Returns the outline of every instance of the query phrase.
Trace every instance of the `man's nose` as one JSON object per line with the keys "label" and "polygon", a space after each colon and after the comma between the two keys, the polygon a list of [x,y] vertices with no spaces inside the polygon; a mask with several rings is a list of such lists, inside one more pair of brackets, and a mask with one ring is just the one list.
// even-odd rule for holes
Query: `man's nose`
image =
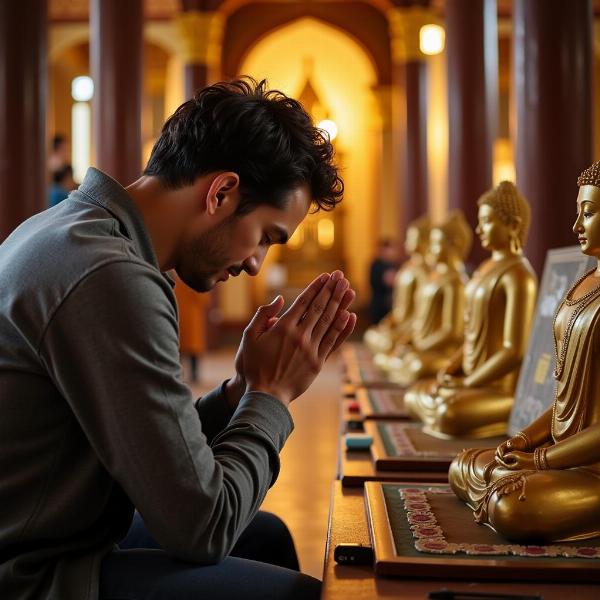
{"label": "man's nose", "polygon": [[244,270],[251,276],[256,276],[259,272],[266,255],[266,249],[259,249],[251,256],[246,259],[243,263]]}

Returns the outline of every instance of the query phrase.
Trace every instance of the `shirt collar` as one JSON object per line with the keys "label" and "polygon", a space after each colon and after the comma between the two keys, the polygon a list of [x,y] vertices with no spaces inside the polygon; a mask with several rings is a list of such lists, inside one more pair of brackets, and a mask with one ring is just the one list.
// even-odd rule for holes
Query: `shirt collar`
{"label": "shirt collar", "polygon": [[141,257],[155,267],[159,267],[156,255],[144,223],[143,218],[133,200],[122,186],[108,175],[96,168],[90,167],[87,171],[83,181],[78,189],[94,204],[102,207],[112,214],[119,222],[124,232],[133,242]]}
{"label": "shirt collar", "polygon": [[[77,190],[85,195],[88,201],[102,207],[113,215],[118,221],[122,230],[133,243],[141,258],[160,270],[156,254],[142,216],[135,203],[125,189],[115,180],[97,168],[90,167],[87,171],[83,181]],[[174,280],[168,273],[162,273],[170,284],[174,287]]]}

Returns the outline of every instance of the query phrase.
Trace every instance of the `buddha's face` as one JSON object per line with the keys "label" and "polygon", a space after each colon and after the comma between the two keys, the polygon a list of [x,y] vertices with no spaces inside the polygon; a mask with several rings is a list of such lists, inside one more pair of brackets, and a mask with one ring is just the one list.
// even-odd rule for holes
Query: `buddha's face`
{"label": "buddha's face", "polygon": [[406,234],[405,243],[404,245],[406,253],[410,255],[414,253],[418,250],[419,242],[419,233],[417,228],[413,227],[408,227]]}
{"label": "buddha's face", "polygon": [[448,258],[448,241],[442,229],[434,228],[430,231],[429,242],[429,249],[428,247],[429,254],[434,263],[443,262]]}
{"label": "buddha's face", "polygon": [[580,186],[577,201],[577,218],[572,230],[576,233],[582,251],[585,255],[600,257],[600,188],[592,185]]}
{"label": "buddha's face", "polygon": [[483,204],[479,207],[478,214],[478,225],[475,230],[480,239],[482,247],[489,251],[496,251],[510,249],[510,228],[502,221],[500,217],[489,204]]}

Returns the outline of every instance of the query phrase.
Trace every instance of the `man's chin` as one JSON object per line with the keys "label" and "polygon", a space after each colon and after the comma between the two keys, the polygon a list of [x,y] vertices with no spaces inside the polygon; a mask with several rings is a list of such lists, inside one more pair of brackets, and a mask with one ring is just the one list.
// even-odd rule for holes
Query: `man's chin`
{"label": "man's chin", "polygon": [[215,276],[209,277],[187,277],[184,275],[178,273],[181,280],[189,287],[195,291],[201,293],[211,291],[215,286],[218,280]]}

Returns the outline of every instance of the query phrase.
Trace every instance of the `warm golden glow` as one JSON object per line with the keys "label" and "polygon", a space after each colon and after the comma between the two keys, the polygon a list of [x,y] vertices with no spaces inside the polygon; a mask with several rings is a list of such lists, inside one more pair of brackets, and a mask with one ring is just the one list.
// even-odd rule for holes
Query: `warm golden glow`
{"label": "warm golden glow", "polygon": [[323,218],[319,220],[317,227],[317,236],[318,242],[320,247],[324,249],[328,249],[332,247],[334,243],[335,235],[334,228],[334,224],[332,220],[328,218]]}
{"label": "warm golden glow", "polygon": [[501,181],[516,181],[516,173],[514,161],[512,144],[510,138],[500,138],[495,141],[493,152],[494,156],[493,165],[493,182],[494,186],[498,185]]}
{"label": "warm golden glow", "polygon": [[[370,57],[352,37],[315,19],[301,18],[274,31],[261,39],[252,47],[239,68],[239,72],[261,79],[266,77],[271,87],[296,97],[300,95],[306,83],[306,63],[309,59],[312,64],[310,80],[328,117],[337,124],[339,132],[336,142],[337,158],[341,165],[345,186],[343,232],[336,231],[336,240],[344,239],[341,252],[346,259],[346,273],[363,298],[368,298],[368,268],[378,230],[374,226],[377,205],[376,158],[380,129],[373,128],[373,114],[372,89],[378,79]],[[260,275],[255,279],[258,286],[262,285]],[[317,122],[326,115],[314,115]],[[305,246],[308,242],[308,234],[305,230]],[[343,68],[352,64],[352,69]]]}
{"label": "warm golden glow", "polygon": [[317,124],[317,128],[325,130],[328,134],[330,140],[333,141],[337,137],[338,133],[338,128],[335,122],[329,119],[324,119]]}
{"label": "warm golden glow", "polygon": [[429,197],[429,209],[430,215],[435,222],[442,222],[447,216],[448,156],[448,104],[446,66],[445,56],[442,54],[428,58],[427,81],[429,92],[429,100],[427,110],[427,142]]}
{"label": "warm golden glow", "polygon": [[295,250],[301,247],[304,241],[304,229],[301,223],[297,228],[294,233],[288,241],[287,244],[288,247]]}
{"label": "warm golden glow", "polygon": [[420,45],[420,49],[423,54],[430,55],[440,54],[444,50],[445,44],[445,32],[444,28],[436,24],[429,24],[422,26],[419,33]]}

